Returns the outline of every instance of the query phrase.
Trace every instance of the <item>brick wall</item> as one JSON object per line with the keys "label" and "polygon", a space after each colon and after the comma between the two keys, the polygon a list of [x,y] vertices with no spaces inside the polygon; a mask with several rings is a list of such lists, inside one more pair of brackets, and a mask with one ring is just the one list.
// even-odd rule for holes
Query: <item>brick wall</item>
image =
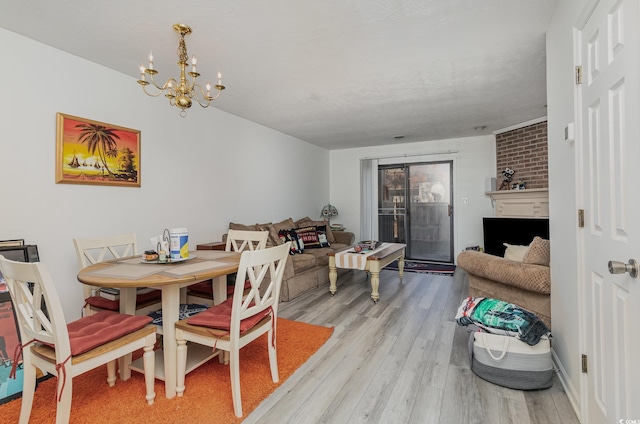
{"label": "brick wall", "polygon": [[547,121],[538,123],[502,133],[496,135],[497,189],[499,189],[503,181],[502,171],[506,168],[510,168],[516,171],[513,177],[512,183],[524,180],[526,188],[548,188]]}

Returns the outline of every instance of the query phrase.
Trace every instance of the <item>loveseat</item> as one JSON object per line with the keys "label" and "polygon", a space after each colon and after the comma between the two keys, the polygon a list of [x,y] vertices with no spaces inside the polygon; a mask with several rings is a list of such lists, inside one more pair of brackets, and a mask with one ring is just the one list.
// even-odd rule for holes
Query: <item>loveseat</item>
{"label": "loveseat", "polygon": [[[330,226],[327,222],[311,220],[308,216],[295,221],[289,218],[277,223],[255,224],[240,224],[231,222],[228,229],[256,231],[269,231],[269,236],[266,247],[284,244],[280,233],[295,229],[305,229],[306,234],[313,233],[314,229],[319,235],[319,241],[308,240],[304,245],[303,253],[295,253],[290,256],[286,264],[281,290],[280,301],[289,301],[308,291],[329,283],[328,270],[328,253],[350,246],[355,242],[355,233],[344,231],[331,231]],[[350,271],[348,269],[338,269],[338,276]],[[323,233],[328,244],[324,242]],[[222,241],[227,240],[225,234]]]}
{"label": "loveseat", "polygon": [[550,329],[551,327],[549,248],[549,241],[536,236],[529,246],[506,246],[505,257],[496,256],[472,250],[461,252],[457,258],[457,266],[467,273],[469,284],[469,296],[493,298],[512,303],[530,311],[537,315]]}

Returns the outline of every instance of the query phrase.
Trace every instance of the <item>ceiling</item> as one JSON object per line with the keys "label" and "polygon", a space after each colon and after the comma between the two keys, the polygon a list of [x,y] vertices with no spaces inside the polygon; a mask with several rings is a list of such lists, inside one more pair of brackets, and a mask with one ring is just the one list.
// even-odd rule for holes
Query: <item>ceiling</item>
{"label": "ceiling", "polygon": [[[179,37],[172,29],[173,23],[187,23],[194,31],[185,38],[189,54],[197,56],[201,81],[215,83],[217,71],[221,71],[226,89],[215,104],[217,108],[328,149],[360,147],[481,135],[546,116],[545,33],[558,0],[348,0],[303,1],[193,0],[176,2],[169,0],[113,0],[109,1],[65,0],[0,0],[1,27],[137,78],[152,49],[159,80],[178,76],[176,51]],[[131,90],[142,91],[132,78]],[[150,103],[166,100],[148,98]]]}

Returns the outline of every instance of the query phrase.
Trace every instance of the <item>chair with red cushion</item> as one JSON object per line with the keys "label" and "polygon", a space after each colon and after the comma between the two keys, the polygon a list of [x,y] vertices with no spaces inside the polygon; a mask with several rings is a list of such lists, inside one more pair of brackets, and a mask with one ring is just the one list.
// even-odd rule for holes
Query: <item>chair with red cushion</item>
{"label": "chair with red cushion", "polygon": [[155,358],[153,350],[156,340],[156,328],[149,324],[151,318],[144,316],[125,315],[110,311],[102,311],[67,324],[54,284],[44,263],[27,263],[11,261],[0,255],[0,271],[6,281],[12,299],[20,333],[23,362],[23,390],[19,424],[28,424],[34,399],[36,380],[36,368],[57,376],[56,407],[56,424],[69,423],[70,417],[74,377],[103,365],[107,365],[107,383],[112,387],[116,380],[116,360],[140,349],[144,349],[143,358],[147,403],[152,405],[155,397],[154,386]]}
{"label": "chair with red cushion", "polygon": [[[250,231],[229,229],[227,235],[225,251],[241,252],[245,250],[253,251],[263,249],[266,247],[269,231]],[[208,305],[214,305],[213,294],[212,281],[208,280],[189,286],[187,293],[187,297],[188,303],[204,303]],[[233,294],[234,285],[230,284],[227,293],[230,298]],[[236,280],[232,279],[229,281],[233,282]],[[247,282],[246,287],[250,285]]]}
{"label": "chair with red cushion", "polygon": [[[242,417],[242,411],[239,368],[239,350],[267,332],[268,354],[273,383],[279,381],[276,346],[276,327],[280,290],[286,262],[289,256],[290,242],[279,246],[255,251],[244,251],[241,255],[233,297],[200,313],[176,323],[177,355],[177,385],[176,389],[178,396],[183,396],[185,389],[185,376],[187,360],[187,342],[202,344],[229,353],[232,396],[235,416]],[[246,292],[244,282],[249,280],[250,288]]]}
{"label": "chair with red cushion", "polygon": [[[137,255],[138,248],[135,233],[128,234],[86,238],[74,238],[74,244],[80,269],[96,263]],[[100,288],[87,285],[83,285],[85,304],[85,315],[103,310],[120,311],[119,299],[108,298],[100,293]],[[139,293],[136,298],[136,315],[145,315],[161,307],[161,290],[153,290]]]}

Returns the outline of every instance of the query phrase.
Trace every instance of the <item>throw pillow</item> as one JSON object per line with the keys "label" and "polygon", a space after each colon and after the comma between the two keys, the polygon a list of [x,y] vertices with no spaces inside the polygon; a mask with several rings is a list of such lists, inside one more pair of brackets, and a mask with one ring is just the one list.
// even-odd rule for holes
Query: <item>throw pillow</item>
{"label": "throw pillow", "polygon": [[245,231],[258,231],[258,229],[256,225],[247,225],[230,222],[229,225],[229,229]]}
{"label": "throw pillow", "polygon": [[302,228],[312,226],[325,226],[326,230],[327,240],[330,243],[335,243],[336,241],[332,231],[331,231],[330,227],[326,221],[315,221],[308,217],[304,217],[295,222],[295,228]]}
{"label": "throw pillow", "polygon": [[329,247],[330,243],[328,239],[328,233],[330,230],[328,226],[326,225],[319,225],[321,226],[316,226],[316,231],[318,235],[318,240],[320,244],[321,247]]}
{"label": "throw pillow", "polygon": [[270,234],[269,238],[270,237],[275,244],[276,245],[280,245],[285,244],[280,237],[279,234],[281,230],[289,230],[296,227],[292,218],[288,218],[280,222],[272,224],[272,228],[269,227]]}
{"label": "throw pillow", "polygon": [[524,263],[542,265],[549,266],[550,260],[550,244],[549,240],[546,240],[536,236],[531,243],[527,252],[523,260]]}
{"label": "throw pillow", "polygon": [[310,226],[302,228],[299,228],[295,230],[298,236],[304,244],[305,248],[317,248],[326,247],[330,246],[326,234],[326,226],[323,225],[318,227],[314,226]]}
{"label": "throw pillow", "polygon": [[502,243],[506,248],[504,258],[510,260],[521,262],[523,261],[526,254],[530,246],[513,245],[506,243]]}
{"label": "throw pillow", "polygon": [[304,244],[297,234],[296,230],[280,230],[278,234],[280,241],[280,245],[284,244],[289,241],[291,242],[290,255],[293,255],[297,253],[304,253]]}
{"label": "throw pillow", "polygon": [[314,226],[299,228],[295,230],[299,238],[303,241],[305,248],[315,248],[319,247],[318,235]]}
{"label": "throw pillow", "polygon": [[257,227],[259,231],[267,231],[270,233],[269,234],[266,245],[268,247],[273,247],[278,245],[279,241],[280,241],[278,237],[276,237],[277,233],[274,228],[272,223],[270,221],[269,223],[261,224],[256,224]]}

